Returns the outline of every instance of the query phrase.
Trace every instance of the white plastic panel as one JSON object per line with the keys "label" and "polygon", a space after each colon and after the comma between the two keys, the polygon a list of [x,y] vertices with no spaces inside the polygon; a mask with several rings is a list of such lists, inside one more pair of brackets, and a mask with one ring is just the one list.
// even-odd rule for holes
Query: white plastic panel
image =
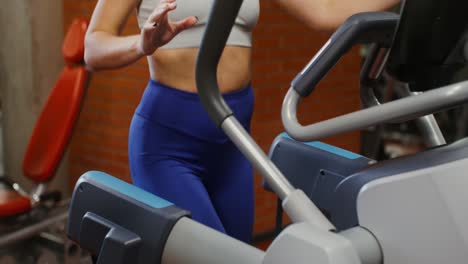
{"label": "white plastic panel", "polygon": [[311,263],[322,264],[359,264],[361,263],[358,255],[351,242],[344,237],[329,231],[325,231],[308,223],[299,223],[288,226],[273,242],[268,249],[264,258],[262,264],[307,264]]}
{"label": "white plastic panel", "polygon": [[385,264],[400,264],[404,263],[419,264],[446,264],[468,263],[468,158],[454,162],[434,167],[402,174],[374,181],[365,186],[358,197],[358,214],[360,225],[370,230],[377,238],[382,247]]}

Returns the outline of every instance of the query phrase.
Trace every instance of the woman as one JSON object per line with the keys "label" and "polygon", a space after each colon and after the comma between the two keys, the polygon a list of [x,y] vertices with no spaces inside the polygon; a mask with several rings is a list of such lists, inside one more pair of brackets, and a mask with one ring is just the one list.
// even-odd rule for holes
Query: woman
{"label": "woman", "polygon": [[[129,157],[132,180],[136,186],[158,195],[191,212],[194,219],[213,228],[246,242],[251,238],[253,222],[253,183],[251,166],[221,130],[213,125],[201,105],[196,94],[195,75],[195,62],[199,44],[207,21],[212,0],[171,0],[99,0],[93,14],[85,42],[86,46],[85,60],[90,69],[96,70],[119,68],[128,65],[145,56],[148,60],[151,78],[133,117],[129,137]],[[253,94],[251,84],[251,33],[257,21],[259,10],[259,0],[245,0],[218,66],[219,87],[226,101],[240,122],[249,131],[253,108]],[[360,0],[350,1],[328,0],[275,0],[285,9],[311,27],[318,29],[333,29],[353,13],[384,9],[396,4],[397,0]],[[142,34],[131,36],[119,36],[129,14],[136,9]]]}

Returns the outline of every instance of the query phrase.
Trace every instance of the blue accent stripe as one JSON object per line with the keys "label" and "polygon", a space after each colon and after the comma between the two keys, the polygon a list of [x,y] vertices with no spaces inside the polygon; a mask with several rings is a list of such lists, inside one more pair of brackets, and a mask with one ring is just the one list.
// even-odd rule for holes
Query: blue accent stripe
{"label": "blue accent stripe", "polygon": [[81,177],[101,184],[138,201],[148,205],[152,207],[160,209],[173,205],[172,203],[165,200],[157,196],[147,192],[135,186],[118,179],[107,174],[102,172],[96,171],[91,171],[86,173]]}
{"label": "blue accent stripe", "polygon": [[[356,159],[363,158],[363,156],[331,145],[319,141],[316,141],[312,142],[301,142],[312,147],[317,148],[330,153],[349,159]],[[285,132],[284,132],[279,135],[282,137],[287,138],[293,140],[297,141],[296,140],[292,138]]]}

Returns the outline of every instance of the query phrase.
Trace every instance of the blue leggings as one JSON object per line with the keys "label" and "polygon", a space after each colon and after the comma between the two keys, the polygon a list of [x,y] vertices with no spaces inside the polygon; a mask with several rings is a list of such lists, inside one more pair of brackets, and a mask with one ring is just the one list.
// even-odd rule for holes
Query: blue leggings
{"label": "blue leggings", "polygon": [[[191,211],[192,219],[245,242],[249,242],[252,236],[254,205],[253,182],[253,171],[251,165],[224,133],[214,125],[201,105],[197,94],[181,91],[150,80],[132,120],[129,136],[129,157],[132,180],[135,185],[172,202],[179,207]],[[242,125],[249,131],[254,99],[251,85],[233,93],[224,94],[224,98]]]}

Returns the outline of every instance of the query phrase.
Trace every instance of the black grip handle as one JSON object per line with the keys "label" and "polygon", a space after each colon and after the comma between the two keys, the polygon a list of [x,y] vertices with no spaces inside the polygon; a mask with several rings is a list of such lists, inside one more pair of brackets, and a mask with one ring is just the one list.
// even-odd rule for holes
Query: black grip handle
{"label": "black grip handle", "polygon": [[390,47],[394,37],[394,33],[397,27],[399,16],[396,14],[388,12],[368,12],[356,14],[347,19],[343,25],[342,24],[325,45],[302,71],[296,76],[291,85],[302,97],[308,96],[329,71],[350,48],[356,44],[374,43],[378,43],[384,46]]}
{"label": "black grip handle", "polygon": [[206,28],[197,57],[196,68],[196,81],[198,93],[203,106],[217,126],[220,126],[224,120],[232,114],[232,112],[225,102],[220,93],[217,80],[217,66],[243,1],[244,0],[215,0],[213,5],[211,11]]}
{"label": "black grip handle", "polygon": [[81,247],[88,250],[93,255],[98,256],[96,264],[112,263],[119,264],[134,263],[136,258],[138,257],[138,251],[141,246],[141,237],[126,229],[112,222],[93,213],[89,212],[84,215],[81,223],[82,224],[80,237]]}

